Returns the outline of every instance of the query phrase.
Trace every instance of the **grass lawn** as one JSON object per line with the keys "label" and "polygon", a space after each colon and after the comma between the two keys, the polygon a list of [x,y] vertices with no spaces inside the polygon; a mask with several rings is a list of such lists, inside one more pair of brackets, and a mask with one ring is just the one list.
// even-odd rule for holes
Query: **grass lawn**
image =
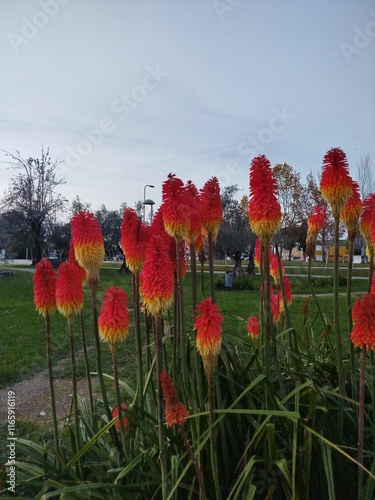
{"label": "grass lawn", "polygon": [[[0,278],[0,388],[11,382],[19,381],[46,367],[44,318],[36,312],[33,301],[32,273],[8,268],[12,274]],[[259,275],[246,278],[251,284],[252,290],[223,290],[217,292],[217,302],[224,314],[223,334],[233,343],[246,345],[248,341],[246,326],[246,320],[249,316],[259,314]],[[290,309],[291,322],[298,332],[302,329],[304,320],[301,312],[301,308],[310,292],[306,278],[300,275],[306,271],[307,265],[302,262],[291,262],[292,268],[286,263],[286,273],[297,268],[299,272],[291,275],[290,279],[294,296],[293,304]],[[130,313],[132,320],[132,286],[131,273],[118,273],[120,265],[107,265],[101,270],[98,300],[103,290],[112,285],[123,287],[128,292]],[[69,357],[67,325],[66,319],[56,312],[51,318],[53,361],[55,365],[58,359]],[[135,346],[134,329],[130,328],[129,336],[119,349],[120,376],[126,379],[133,379],[135,371]],[[315,293],[328,294],[332,293],[332,270],[325,270],[325,266],[313,266],[314,281]],[[308,325],[314,329],[317,344],[321,341],[322,323],[313,300],[310,298]],[[84,321],[88,343],[92,344],[90,300],[90,291],[86,289],[86,301],[84,311]],[[348,335],[345,299],[345,272],[342,268],[343,294],[340,298],[341,324],[344,336]],[[79,327],[79,318],[75,322],[78,373],[83,376],[85,372],[83,358],[80,353],[81,345]],[[192,311],[190,295],[191,278],[189,272],[184,280],[185,304],[188,318],[192,317]],[[368,284],[365,279],[352,279],[353,301],[356,293],[365,293]],[[333,297],[328,295],[321,301],[325,316],[332,318]],[[103,344],[103,358],[104,370],[111,374],[111,358],[107,346]],[[55,370],[56,376],[68,376],[70,372],[69,362]],[[359,264],[353,271],[354,277],[364,277],[366,270]],[[204,290],[206,297],[209,293],[208,274],[204,273]],[[198,278],[198,300],[204,298],[199,273]],[[93,349],[90,354],[92,370],[96,371]],[[223,280],[224,273],[217,274],[217,281]],[[191,323],[187,325],[187,331],[193,327]],[[166,327],[172,314],[166,318]],[[228,265],[227,270],[233,269]]]}

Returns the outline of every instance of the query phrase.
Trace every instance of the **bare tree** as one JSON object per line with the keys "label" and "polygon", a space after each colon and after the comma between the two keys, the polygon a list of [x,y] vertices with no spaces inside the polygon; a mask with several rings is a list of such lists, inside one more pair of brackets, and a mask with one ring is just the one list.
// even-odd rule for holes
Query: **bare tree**
{"label": "bare tree", "polygon": [[57,171],[57,167],[62,162],[56,161],[52,161],[48,147],[46,151],[42,148],[40,158],[32,158],[24,159],[18,150],[15,155],[6,151],[2,150],[10,160],[4,163],[8,165],[15,173],[14,177],[10,179],[10,185],[0,205],[1,209],[5,211],[15,210],[24,222],[28,225],[34,241],[33,264],[39,261],[42,257],[42,236],[44,223],[49,219],[56,217],[57,213],[64,210],[64,204],[68,201],[55,191],[58,186],[65,183],[64,179],[58,176]]}
{"label": "bare tree", "polygon": [[372,162],[371,157],[369,152],[365,155],[361,155],[360,162],[357,162],[357,173],[358,183],[360,187],[360,194],[363,201],[367,194],[375,192],[375,179],[374,174],[372,168]]}

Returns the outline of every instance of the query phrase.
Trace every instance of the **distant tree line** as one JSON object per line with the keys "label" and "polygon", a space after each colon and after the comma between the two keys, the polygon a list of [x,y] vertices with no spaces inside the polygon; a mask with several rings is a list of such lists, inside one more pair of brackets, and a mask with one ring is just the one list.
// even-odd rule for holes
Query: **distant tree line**
{"label": "distant tree line", "polygon": [[[83,202],[77,195],[69,207],[67,201],[57,190],[66,181],[58,174],[58,168],[61,162],[52,161],[49,150],[42,149],[40,158],[23,158],[18,150],[15,154],[4,151],[9,160],[5,162],[14,172],[8,189],[0,203],[0,249],[5,249],[8,258],[30,258],[34,264],[43,257],[55,251],[60,259],[68,258],[70,235],[69,218],[79,210],[85,209],[93,211],[90,204]],[[273,169],[278,185],[278,197],[282,212],[281,226],[276,240],[280,251],[287,251],[290,260],[293,248],[298,247],[304,252],[307,232],[307,221],[315,205],[325,204],[320,192],[318,179],[310,172],[303,184],[299,173],[286,163],[275,165]],[[255,245],[255,236],[250,229],[248,221],[248,196],[244,195],[238,200],[238,195],[241,191],[237,184],[222,188],[221,198],[223,209],[223,221],[219,231],[216,243],[216,254],[223,259],[229,257],[233,261],[235,275],[243,274],[242,260],[246,259],[246,272],[253,272],[253,257]],[[118,210],[110,210],[103,204],[94,213],[101,225],[106,255],[111,260],[122,252],[119,245],[122,217],[127,204],[123,203]],[[357,173],[362,199],[370,192],[375,192],[375,185],[370,154],[363,155],[357,165]],[[333,240],[333,219],[331,215],[319,238],[322,245],[327,251]],[[138,201],[135,206],[138,217],[142,217],[142,202]],[[345,227],[341,226],[341,237]]]}

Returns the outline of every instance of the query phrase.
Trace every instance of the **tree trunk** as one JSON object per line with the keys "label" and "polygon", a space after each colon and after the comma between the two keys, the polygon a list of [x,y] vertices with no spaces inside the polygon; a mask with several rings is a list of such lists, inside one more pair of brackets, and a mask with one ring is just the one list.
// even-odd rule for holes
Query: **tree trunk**
{"label": "tree trunk", "polygon": [[242,277],[244,273],[243,272],[242,263],[241,258],[237,258],[233,261],[235,262],[234,269],[234,274],[236,278]]}
{"label": "tree trunk", "polygon": [[34,240],[34,250],[32,258],[32,265],[36,265],[42,258],[42,244],[41,240],[42,224],[40,223],[36,223],[38,224],[33,224],[31,228]]}

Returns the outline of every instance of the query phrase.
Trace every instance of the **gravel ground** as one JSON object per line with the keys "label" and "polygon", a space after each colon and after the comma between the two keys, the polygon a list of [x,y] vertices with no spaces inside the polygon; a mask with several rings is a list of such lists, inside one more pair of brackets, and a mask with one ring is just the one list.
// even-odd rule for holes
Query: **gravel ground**
{"label": "gravel ground", "polygon": [[[13,384],[9,383],[7,387],[0,390],[0,421],[7,421],[7,401],[8,391],[12,391],[15,393],[16,409],[16,420],[26,420],[31,421],[39,425],[49,425],[52,421],[51,405],[49,384],[47,370],[45,370],[24,381]],[[71,383],[70,379],[55,379],[54,383],[57,414],[61,425],[68,417],[70,412],[72,401]],[[77,382],[78,394],[83,398],[88,398],[87,379],[82,379]],[[97,381],[93,380],[94,384]]]}

